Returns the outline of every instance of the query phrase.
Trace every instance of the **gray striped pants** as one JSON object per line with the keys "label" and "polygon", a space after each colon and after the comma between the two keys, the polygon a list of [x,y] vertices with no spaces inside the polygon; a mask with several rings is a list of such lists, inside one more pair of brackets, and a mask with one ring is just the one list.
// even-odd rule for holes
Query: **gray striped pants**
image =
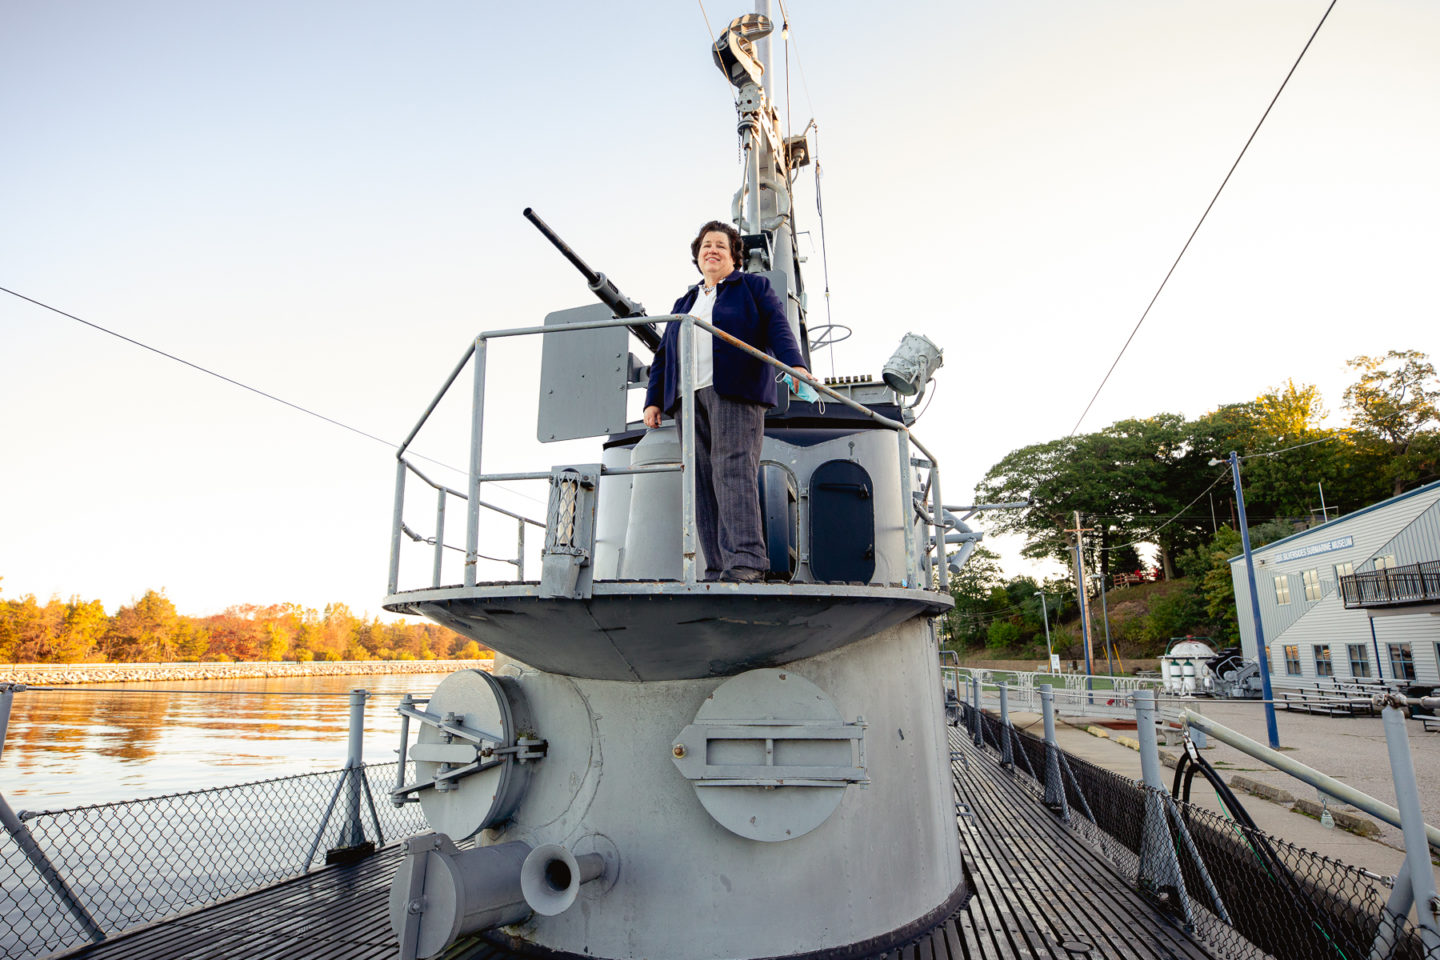
{"label": "gray striped pants", "polygon": [[[697,531],[705,561],[706,576],[712,579],[724,571],[742,567],[765,571],[770,566],[763,538],[758,489],[758,473],[766,406],[719,396],[711,386],[695,393],[696,501]],[[681,410],[677,408],[675,416],[683,445]]]}

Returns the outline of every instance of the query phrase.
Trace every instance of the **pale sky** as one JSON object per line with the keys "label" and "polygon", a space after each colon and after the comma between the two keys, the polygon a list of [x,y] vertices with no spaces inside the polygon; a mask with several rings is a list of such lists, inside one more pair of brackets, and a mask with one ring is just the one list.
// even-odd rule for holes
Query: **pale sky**
{"label": "pale sky", "polygon": [[[0,284],[393,442],[404,437],[476,331],[540,323],[547,311],[589,303],[583,283],[519,215],[533,205],[580,253],[658,315],[693,281],[687,243],[701,221],[725,217],[740,176],[731,89],[709,60],[706,26],[697,3],[576,3],[10,0],[0,12]],[[941,458],[948,502],[963,502],[987,469],[1012,449],[1068,434],[1327,6],[1316,0],[893,3],[791,1],[791,127],[818,121],[833,319],[856,330],[834,353],[834,372],[874,374],[906,330],[927,333],[946,353],[918,434]],[[385,447],[0,293],[4,438],[0,490],[0,598],[79,594],[115,606],[162,587],[184,613],[203,615],[236,603],[345,604],[378,613],[386,578],[394,460]],[[1440,3],[1341,1],[1328,20],[1081,430],[1168,410],[1193,416],[1293,379],[1319,385],[1337,423],[1349,356],[1412,348],[1438,354],[1434,265],[1440,260]],[[535,443],[536,346],[510,345],[493,357],[486,468],[521,470],[599,459],[597,443]],[[459,466],[469,440],[459,408],[450,408],[417,443],[419,451]],[[543,517],[543,485],[485,496]],[[799,229],[817,232],[812,169],[795,197]],[[807,266],[813,323],[825,322],[819,246]],[[747,7],[705,4],[715,30]],[[407,582],[422,586],[429,561],[407,553]],[[776,100],[785,108],[783,43],[775,42]],[[429,525],[429,499],[411,504],[417,524]],[[514,532],[500,531],[493,552],[511,552]]]}

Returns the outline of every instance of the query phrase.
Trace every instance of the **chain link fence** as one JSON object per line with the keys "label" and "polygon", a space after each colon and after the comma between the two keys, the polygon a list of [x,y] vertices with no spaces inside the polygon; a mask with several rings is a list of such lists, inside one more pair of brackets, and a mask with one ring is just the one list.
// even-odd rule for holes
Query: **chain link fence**
{"label": "chain link fence", "polygon": [[18,815],[24,831],[0,831],[0,957],[17,958],[40,956],[190,909],[304,874],[327,860],[327,851],[366,842],[383,845],[429,830],[417,803],[394,808],[387,797],[396,780],[397,762],[363,766],[364,787],[344,769],[128,801]]}
{"label": "chain link fence", "polygon": [[[1211,811],[1189,804],[1054,748],[1053,761],[1044,739],[1003,726],[997,719],[981,713],[980,728],[983,744],[1004,756],[1008,740],[1014,771],[1037,799],[1068,818],[1069,824],[1161,910],[1186,927],[1218,957],[1240,960],[1440,960],[1440,949],[1426,950],[1409,917],[1394,915],[1385,909],[1395,882],[1302,848]],[[962,710],[962,723],[973,732],[976,713],[968,702]],[[1046,777],[1059,777],[1061,786],[1046,790]]]}

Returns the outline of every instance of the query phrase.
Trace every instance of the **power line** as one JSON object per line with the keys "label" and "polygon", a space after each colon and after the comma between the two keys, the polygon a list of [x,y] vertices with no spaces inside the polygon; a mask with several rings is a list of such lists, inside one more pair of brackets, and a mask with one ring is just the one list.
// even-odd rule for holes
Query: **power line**
{"label": "power line", "polygon": [[1068,435],[1073,436],[1090,410],[1167,284],[1233,174],[1301,61],[1336,3],[1332,0],[1252,132],[1217,190],[1134,327],[1087,405]]}
{"label": "power line", "polygon": [[1103,546],[1098,549],[1102,552],[1107,552],[1133,546],[1137,544],[1150,542],[1150,538],[1181,517],[1193,506],[1222,480],[1228,477],[1228,471],[1219,474],[1199,495],[1176,514],[1159,526],[1147,531],[1143,537],[1126,543],[1107,547]]}
{"label": "power line", "polygon": [[[384,445],[392,450],[397,449],[398,444],[220,373],[216,371],[175,355],[11,289],[0,286],[0,291],[101,332],[161,356],[290,408]],[[466,470],[461,469],[415,452],[415,457],[462,474],[467,474]],[[513,495],[540,503],[544,501],[497,483],[495,484]]]}
{"label": "power line", "polygon": [[1272,451],[1252,454],[1241,456],[1237,459],[1244,460],[1262,457],[1267,457],[1318,444],[1329,442],[1338,438],[1337,434],[1316,440]]}

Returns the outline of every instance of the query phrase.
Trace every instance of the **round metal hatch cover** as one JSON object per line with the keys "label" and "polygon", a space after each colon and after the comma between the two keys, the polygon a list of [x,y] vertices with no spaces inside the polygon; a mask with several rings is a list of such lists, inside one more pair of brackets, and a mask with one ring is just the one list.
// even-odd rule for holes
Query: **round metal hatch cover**
{"label": "round metal hatch cover", "polygon": [[676,765],[692,782],[701,804],[718,823],[739,836],[758,841],[779,842],[804,835],[821,825],[841,803],[847,783],[839,777],[857,770],[853,737],[859,737],[858,726],[845,724],[835,703],[815,684],[789,670],[764,669],[745,672],[722,683],[697,711],[695,722],[676,738],[672,749]]}
{"label": "round metal hatch cover", "polygon": [[[428,789],[419,792],[421,808],[432,829],[459,840],[510,818],[523,795],[530,779],[530,765],[508,760],[502,763],[452,781],[453,788],[443,791]],[[520,733],[530,730],[529,714],[518,682],[509,678],[497,678],[480,670],[466,669],[449,675],[437,686],[425,710],[442,718],[453,713],[456,725],[487,737],[483,746],[512,747]],[[441,731],[427,723],[421,726],[416,738],[417,745],[467,742],[457,737],[449,742]],[[441,763],[416,759],[417,780],[431,780],[443,768]]]}

